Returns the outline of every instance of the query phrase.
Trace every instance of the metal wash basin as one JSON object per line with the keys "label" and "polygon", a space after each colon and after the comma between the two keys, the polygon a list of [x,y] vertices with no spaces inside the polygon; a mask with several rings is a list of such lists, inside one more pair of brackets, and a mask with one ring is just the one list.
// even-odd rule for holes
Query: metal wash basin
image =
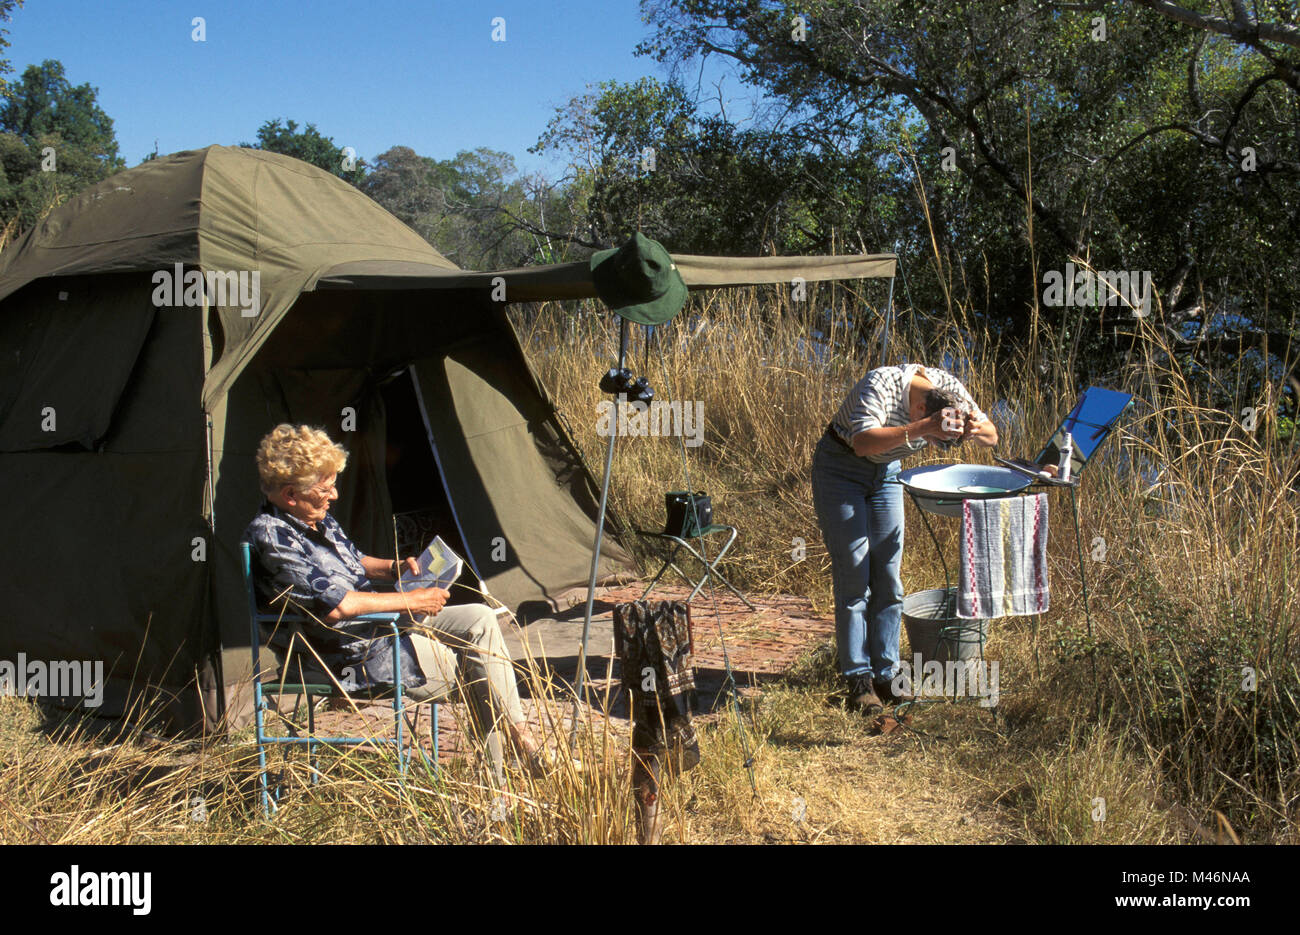
{"label": "metal wash basin", "polygon": [[965,499],[994,499],[1015,494],[1034,483],[1032,478],[1006,467],[965,464],[922,466],[901,471],[898,476],[904,487],[913,494],[918,505],[928,512],[948,516],[960,516],[962,512],[961,501]]}

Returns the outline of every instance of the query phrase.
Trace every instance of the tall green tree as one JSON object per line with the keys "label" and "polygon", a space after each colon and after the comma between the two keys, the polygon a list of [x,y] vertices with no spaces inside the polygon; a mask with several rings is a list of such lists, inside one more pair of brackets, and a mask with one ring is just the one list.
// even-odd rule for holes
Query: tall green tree
{"label": "tall green tree", "polygon": [[72,85],[67,78],[62,64],[54,59],[26,68],[20,81],[9,84],[0,107],[0,212],[11,233],[31,227],[48,211],[82,189],[126,167],[119,154],[112,121],[97,103],[97,90],[88,84]]}
{"label": "tall green tree", "polygon": [[539,221],[550,210],[552,217],[559,215],[556,196],[539,178],[520,179],[512,156],[486,148],[462,151],[447,161],[419,155],[408,147],[397,146],[379,155],[362,187],[364,191],[436,247],[441,253],[464,268],[481,269],[511,267],[555,258],[546,239],[538,234],[541,229]]}
{"label": "tall green tree", "polygon": [[[22,6],[23,0],[0,0],[0,22],[8,23],[12,21],[12,16],[15,9]],[[0,58],[0,95],[7,90],[8,84],[6,76],[12,73],[12,65],[7,58]],[[7,28],[0,28],[0,54],[10,46]]]}
{"label": "tall green tree", "polygon": [[[1100,269],[1152,271],[1161,301],[1153,318],[1174,344],[1188,348],[1230,329],[1223,312],[1246,304],[1254,332],[1286,336],[1285,311],[1300,302],[1300,264],[1292,233],[1300,224],[1300,111],[1296,91],[1295,2],[1261,3],[1254,14],[1234,2],[1231,17],[1199,14],[1163,0],[1079,4],[1026,0],[808,0],[797,5],[746,0],[664,0],[642,5],[654,33],[640,50],[677,68],[716,56],[813,134],[855,127],[866,140],[883,131],[900,145],[893,171],[926,194],[937,257],[924,277],[913,278],[922,303],[943,309],[950,301],[946,286],[969,264],[968,292],[1016,347],[1042,297],[1041,272],[1080,258]],[[1131,318],[1112,309],[1040,308],[1057,331],[1090,360],[1108,356],[1116,328],[1131,331]],[[903,228],[905,251],[915,258],[931,252],[929,234],[909,237]]]}
{"label": "tall green tree", "polygon": [[680,179],[684,153],[692,149],[699,127],[695,106],[680,86],[645,77],[631,83],[603,82],[559,108],[531,152],[560,152],[569,159],[569,184],[581,195],[588,218],[587,230],[574,233],[574,240],[589,248],[608,247],[638,229],[653,237],[682,240],[681,233],[688,226],[675,182]]}
{"label": "tall green tree", "polygon": [[314,123],[309,123],[299,132],[297,122],[291,119],[282,122],[280,117],[265,122],[257,129],[257,143],[239,143],[244,147],[260,149],[297,158],[333,174],[358,187],[364,182],[367,172],[367,165],[355,153],[335,144],[332,138],[321,135]]}
{"label": "tall green tree", "polygon": [[112,120],[97,104],[97,90],[87,83],[74,86],[67,79],[63,65],[55,60],[46,60],[40,65],[29,66],[24,72],[21,80],[7,89],[0,111],[0,131],[12,133],[29,143],[41,137],[57,137],[63,142],[97,158],[108,172],[120,170],[125,164],[119,155]]}
{"label": "tall green tree", "polygon": [[885,170],[884,163],[893,154],[888,133],[875,125],[860,126],[823,112],[740,127],[721,110],[709,114],[681,84],[646,77],[630,83],[604,81],[559,107],[532,152],[556,152],[568,159],[567,188],[578,214],[586,214],[586,223],[577,225],[570,239],[586,247],[610,246],[639,229],[681,251],[712,253],[786,253],[889,249],[895,237],[899,201],[907,195],[908,184]]}
{"label": "tall green tree", "polygon": [[372,169],[363,185],[363,190],[372,198],[430,242],[435,243],[438,221],[446,212],[446,202],[436,161],[419,155],[413,149],[403,146],[395,146],[375,157]]}

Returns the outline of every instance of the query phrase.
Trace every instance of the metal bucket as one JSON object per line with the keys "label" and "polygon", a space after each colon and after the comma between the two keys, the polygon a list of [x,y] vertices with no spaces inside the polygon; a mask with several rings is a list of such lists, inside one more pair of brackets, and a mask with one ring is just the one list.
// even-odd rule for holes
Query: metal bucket
{"label": "metal bucket", "polygon": [[903,601],[902,618],[912,652],[921,654],[923,663],[932,660],[938,662],[979,659],[988,636],[988,620],[960,618],[956,616],[956,588],[926,590],[906,596]]}

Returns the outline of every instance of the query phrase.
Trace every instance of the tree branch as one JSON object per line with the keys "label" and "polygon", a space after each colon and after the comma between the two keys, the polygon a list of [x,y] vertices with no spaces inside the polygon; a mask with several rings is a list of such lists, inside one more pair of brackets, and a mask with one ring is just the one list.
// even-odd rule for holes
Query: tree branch
{"label": "tree branch", "polygon": [[1276,42],[1300,50],[1300,28],[1286,24],[1276,23],[1263,23],[1250,18],[1241,2],[1233,2],[1234,18],[1230,20],[1189,10],[1167,0],[1134,0],[1138,5],[1143,6],[1179,23],[1230,37],[1242,44],[1263,51],[1263,42]]}
{"label": "tree branch", "polygon": [[580,246],[595,250],[603,249],[606,245],[583,239],[575,234],[561,233],[551,231],[535,225],[526,219],[516,214],[505,206],[500,206],[496,209],[509,219],[514,229],[539,237],[562,240]]}

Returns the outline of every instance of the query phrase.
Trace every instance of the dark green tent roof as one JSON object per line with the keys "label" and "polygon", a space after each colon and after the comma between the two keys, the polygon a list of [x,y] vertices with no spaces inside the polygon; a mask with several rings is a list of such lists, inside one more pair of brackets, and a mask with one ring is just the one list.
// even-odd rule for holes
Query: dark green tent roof
{"label": "dark green tent roof", "polygon": [[170,270],[176,262],[207,271],[258,271],[260,282],[260,313],[246,318],[236,304],[220,310],[225,350],[205,380],[204,403],[210,408],[304,290],[311,290],[322,273],[343,263],[370,260],[416,262],[426,269],[456,272],[456,267],[417,234],[353,186],[327,172],[292,158],[258,150],[217,146],[176,153],[117,174],[69,200],[0,255],[0,300],[39,277],[99,273]]}
{"label": "dark green tent roof", "polygon": [[[596,297],[587,261],[491,272],[462,272],[407,226],[353,186],[331,174],[296,159],[259,150],[215,145],[165,156],[117,174],[69,200],[0,254],[0,300],[37,278],[78,274],[168,270],[178,263],[208,271],[258,271],[260,282],[259,314],[248,318],[236,304],[219,309],[224,350],[205,378],[203,399],[207,409],[225,392],[302,292],[318,288],[493,288],[504,279],[507,302]],[[895,256],[737,258],[673,255],[686,284],[693,289],[765,283],[887,277],[894,275]]]}

